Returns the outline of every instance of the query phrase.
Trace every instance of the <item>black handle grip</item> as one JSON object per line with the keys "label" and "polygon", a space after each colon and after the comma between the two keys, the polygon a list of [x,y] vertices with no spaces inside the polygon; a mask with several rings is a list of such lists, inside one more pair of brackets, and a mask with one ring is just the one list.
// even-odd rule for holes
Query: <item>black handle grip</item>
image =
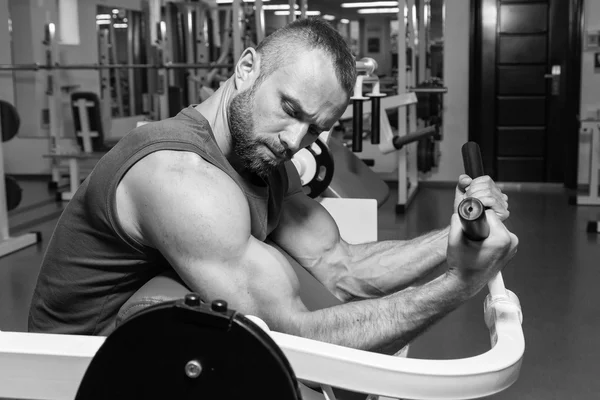
{"label": "black handle grip", "polygon": [[371,98],[371,144],[380,144],[380,97],[375,96]]}
{"label": "black handle grip", "polygon": [[469,176],[474,179],[475,178],[485,175],[480,149],[476,142],[468,142],[463,145],[462,149],[462,153],[465,172]]}
{"label": "black handle grip", "polygon": [[395,149],[401,149],[404,145],[418,141],[422,139],[430,137],[435,136],[437,130],[436,126],[432,125],[415,131],[403,136],[393,136],[392,143]]}
{"label": "black handle grip", "polygon": [[363,129],[362,125],[363,119],[363,100],[355,99],[353,101],[353,124],[352,147],[352,152],[362,152],[362,137]]}
{"label": "black handle grip", "polygon": [[[486,219],[485,208],[481,202],[475,198],[467,197],[458,205],[458,212],[465,235],[471,240],[476,241],[483,240],[489,236],[489,226]],[[474,179],[485,174],[480,149],[476,142],[466,142],[462,148],[462,153],[465,173]]]}

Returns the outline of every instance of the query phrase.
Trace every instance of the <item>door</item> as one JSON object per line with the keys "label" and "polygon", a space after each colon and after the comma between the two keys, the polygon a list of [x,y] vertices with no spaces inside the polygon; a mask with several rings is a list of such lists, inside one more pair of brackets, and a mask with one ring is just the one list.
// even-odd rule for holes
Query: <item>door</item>
{"label": "door", "polygon": [[501,182],[560,182],[571,188],[576,185],[577,165],[580,59],[580,42],[581,0],[472,0],[471,14],[471,71],[469,139],[478,142],[482,151],[486,173]]}

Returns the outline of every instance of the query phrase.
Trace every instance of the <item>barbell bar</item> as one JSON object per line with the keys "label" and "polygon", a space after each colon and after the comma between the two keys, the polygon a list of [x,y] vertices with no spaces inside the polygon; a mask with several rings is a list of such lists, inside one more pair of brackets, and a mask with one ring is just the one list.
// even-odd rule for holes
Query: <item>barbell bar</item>
{"label": "barbell bar", "polygon": [[233,64],[194,63],[196,64],[180,63],[154,64],[52,64],[50,65],[46,64],[35,63],[31,64],[0,64],[0,71],[4,71],[27,70],[31,71],[44,70],[90,70],[113,69],[202,69],[225,68],[232,68]]}

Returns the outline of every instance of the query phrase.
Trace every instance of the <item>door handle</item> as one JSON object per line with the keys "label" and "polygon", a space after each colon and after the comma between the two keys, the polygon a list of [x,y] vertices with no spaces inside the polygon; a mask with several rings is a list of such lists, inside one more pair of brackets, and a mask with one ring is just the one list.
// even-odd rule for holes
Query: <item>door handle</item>
{"label": "door handle", "polygon": [[559,65],[553,65],[551,71],[551,73],[546,73],[544,76],[545,79],[551,79],[551,95],[556,96],[560,95],[560,84],[561,66]]}

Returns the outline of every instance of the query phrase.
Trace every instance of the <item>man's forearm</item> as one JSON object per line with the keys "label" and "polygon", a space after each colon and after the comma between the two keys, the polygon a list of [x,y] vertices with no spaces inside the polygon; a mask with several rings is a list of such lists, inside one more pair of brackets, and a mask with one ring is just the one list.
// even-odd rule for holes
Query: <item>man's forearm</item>
{"label": "man's forearm", "polygon": [[439,277],[422,286],[410,288],[379,299],[368,299],[303,314],[298,319],[297,332],[289,332],[305,337],[349,347],[373,351],[392,344],[406,344],[432,324],[453,310],[471,295],[465,291],[459,280],[446,274]]}
{"label": "man's forearm", "polygon": [[411,240],[403,241],[385,241],[354,245],[350,246],[349,255],[350,259],[347,261],[348,275],[339,282],[340,289],[348,293],[348,298],[366,298],[383,296],[405,288],[431,272],[446,259],[448,228],[442,230],[434,231]]}

